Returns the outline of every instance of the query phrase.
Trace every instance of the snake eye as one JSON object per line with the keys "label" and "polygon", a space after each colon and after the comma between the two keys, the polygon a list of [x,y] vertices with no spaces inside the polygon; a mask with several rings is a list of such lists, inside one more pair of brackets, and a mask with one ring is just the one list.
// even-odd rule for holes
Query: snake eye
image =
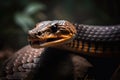
{"label": "snake eye", "polygon": [[52,32],[53,33],[57,32],[58,28],[57,24],[53,25],[50,27]]}
{"label": "snake eye", "polygon": [[40,35],[43,33],[39,32],[36,34],[40,36]]}

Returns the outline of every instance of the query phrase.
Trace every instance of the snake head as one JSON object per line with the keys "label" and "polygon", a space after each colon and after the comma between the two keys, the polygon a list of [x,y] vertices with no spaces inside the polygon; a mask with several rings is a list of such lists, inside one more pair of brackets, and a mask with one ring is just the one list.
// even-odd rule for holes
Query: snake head
{"label": "snake head", "polygon": [[28,41],[30,42],[31,46],[35,48],[48,47],[58,45],[63,44],[70,41],[71,40],[75,37],[76,31],[75,27],[69,22],[65,20],[56,20],[52,21],[43,21],[37,24],[36,24],[35,28],[32,28],[34,29],[28,31]]}

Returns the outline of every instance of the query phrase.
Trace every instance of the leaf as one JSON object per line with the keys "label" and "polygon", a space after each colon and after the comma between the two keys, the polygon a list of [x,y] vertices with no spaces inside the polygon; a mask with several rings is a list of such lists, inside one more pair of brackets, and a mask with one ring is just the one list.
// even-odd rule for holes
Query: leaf
{"label": "leaf", "polygon": [[21,13],[16,13],[14,19],[15,17],[15,21],[17,25],[18,24],[26,33],[30,28],[31,27],[32,27],[35,23],[33,19],[29,16],[25,14]]}
{"label": "leaf", "polygon": [[46,8],[46,6],[41,3],[32,3],[30,4],[25,8],[24,13],[28,15],[31,15],[41,10],[47,9]]}

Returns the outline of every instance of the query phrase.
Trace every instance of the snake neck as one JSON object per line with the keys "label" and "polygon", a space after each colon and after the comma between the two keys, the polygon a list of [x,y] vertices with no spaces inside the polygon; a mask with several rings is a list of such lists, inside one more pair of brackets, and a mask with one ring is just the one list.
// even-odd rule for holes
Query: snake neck
{"label": "snake neck", "polygon": [[100,56],[115,56],[119,55],[119,53],[120,43],[118,43],[120,40],[120,26],[114,26],[108,27],[104,26],[102,27],[96,26],[80,25],[75,25],[76,31],[77,29],[77,33],[76,35],[72,40],[65,44],[58,46],[58,48],[63,48],[63,49],[75,52],[89,55]]}

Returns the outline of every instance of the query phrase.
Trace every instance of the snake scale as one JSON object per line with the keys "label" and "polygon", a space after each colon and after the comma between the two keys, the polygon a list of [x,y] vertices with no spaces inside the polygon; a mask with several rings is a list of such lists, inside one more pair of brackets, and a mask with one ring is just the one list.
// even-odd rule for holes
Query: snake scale
{"label": "snake scale", "polygon": [[[119,59],[120,51],[120,27],[119,25],[113,26],[94,26],[79,24],[81,25],[76,24],[74,25],[71,23],[65,20],[56,20],[52,21],[43,21],[37,24],[34,29],[30,30],[28,33],[28,40],[30,44],[33,47],[27,46],[25,47],[16,52],[14,56],[10,57],[4,64],[1,69],[0,80],[28,80],[27,77],[29,75],[34,74],[34,69],[35,71],[37,67],[38,68],[40,60],[41,53],[45,52],[44,46],[45,47],[52,47],[57,49],[57,48],[74,52],[74,53],[87,55],[97,57],[118,57]],[[37,49],[38,48],[40,49]]]}

